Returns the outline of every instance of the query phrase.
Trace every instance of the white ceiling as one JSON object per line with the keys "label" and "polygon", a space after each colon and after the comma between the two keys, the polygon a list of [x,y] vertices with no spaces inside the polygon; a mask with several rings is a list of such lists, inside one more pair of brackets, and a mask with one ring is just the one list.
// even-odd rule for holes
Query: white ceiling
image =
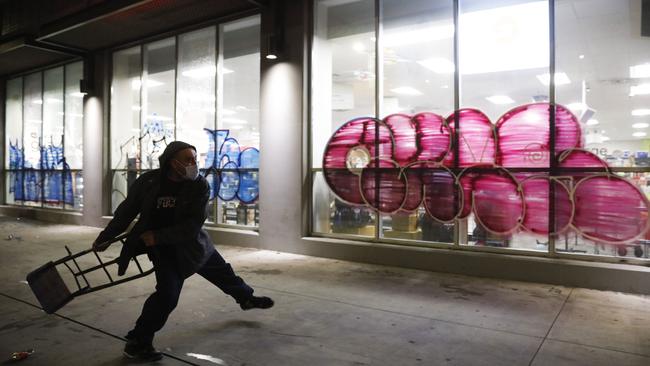
{"label": "white ceiling", "polygon": [[[592,118],[600,121],[597,126],[585,126],[590,132],[612,139],[606,144],[629,145],[630,149],[649,149],[645,139],[633,137],[632,132],[645,131],[650,135],[650,128],[632,129],[632,123],[650,122],[650,116],[632,117],[631,110],[639,108],[650,109],[650,95],[630,96],[630,86],[650,82],[650,78],[631,79],[629,67],[650,62],[650,37],[640,37],[640,0],[557,0],[555,4],[556,42],[556,71],[566,73],[571,83],[556,86],[556,102],[566,105],[582,101],[583,83],[587,88],[584,102],[596,112]],[[446,116],[453,111],[453,73],[439,74],[428,69],[417,62],[434,57],[453,60],[453,38],[428,36],[418,40],[415,31],[429,29],[439,31],[452,24],[451,0],[438,1],[428,20],[418,8],[420,1],[400,2],[399,16],[391,17],[394,7],[385,9],[384,37],[392,37],[401,32],[405,42],[393,42],[384,49],[384,115],[399,111],[406,113],[432,111]],[[517,48],[488,51],[473,56],[471,61],[461,59],[461,106],[480,108],[495,122],[501,114],[518,105],[532,102],[534,96],[549,96],[549,88],[538,80],[537,75],[548,73],[548,62],[542,61],[542,67],[526,67],[526,61],[521,61],[521,69],[517,70],[463,74],[462,67],[472,61],[475,65],[507,63],[514,58],[524,59],[535,51],[543,60],[549,52],[538,52],[539,48],[549,49],[534,33],[526,34],[530,42],[513,43]],[[362,33],[346,23],[347,35],[329,29],[327,34],[336,36],[328,39],[331,50],[334,89],[354,94],[354,107],[334,112],[335,126],[346,121],[341,119],[374,113],[374,34],[367,26]],[[492,19],[480,27],[495,41],[487,47],[497,49],[501,37],[506,40],[540,29],[530,27],[536,18],[520,14],[510,19],[506,16],[498,20],[484,7],[487,2],[494,8],[514,7],[530,1],[500,1],[480,2],[484,8],[476,10],[475,2],[464,8],[461,0],[461,28],[464,16],[482,11]],[[493,95],[505,95],[514,100],[512,104],[496,105],[484,99]],[[402,95],[391,90],[398,87],[409,87],[419,91],[422,95]],[[328,25],[332,29],[336,21],[330,17]],[[461,46],[460,53],[471,54]],[[418,21],[408,22],[410,16]],[[472,26],[465,26],[466,33]],[[385,0],[390,4],[397,0]],[[576,110],[578,117],[582,111]]]}

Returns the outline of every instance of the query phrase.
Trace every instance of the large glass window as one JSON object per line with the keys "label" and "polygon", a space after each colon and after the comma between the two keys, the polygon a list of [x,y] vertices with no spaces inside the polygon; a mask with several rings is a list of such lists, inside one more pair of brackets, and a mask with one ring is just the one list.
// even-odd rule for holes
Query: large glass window
{"label": "large glass window", "polygon": [[347,2],[315,1],[315,10],[312,79],[312,112],[313,190],[313,225],[316,232],[367,236],[374,237],[376,233],[376,214],[368,208],[350,203],[327,188],[326,179],[337,179],[337,177],[324,177],[322,170],[323,152],[331,134],[350,119],[363,116],[373,117],[377,114],[376,105],[375,53],[376,45],[373,0]]}
{"label": "large glass window", "polygon": [[[555,0],[556,47],[556,102],[570,109],[579,120],[582,131],[582,148],[609,167],[609,173],[602,169],[603,174],[622,176],[633,185],[622,184],[615,190],[613,181],[609,192],[616,200],[612,200],[608,217],[592,217],[592,227],[585,225],[584,221],[562,234],[557,251],[647,258],[650,248],[647,234],[633,238],[635,230],[627,226],[633,223],[621,211],[630,208],[625,214],[634,216],[640,225],[648,220],[647,213],[642,209],[621,206],[635,204],[629,200],[635,196],[634,185],[644,197],[649,193],[647,175],[650,168],[650,38],[641,36],[639,24],[641,15],[639,2],[605,2],[593,0],[581,1]],[[614,228],[619,234],[633,239],[621,245],[607,245],[608,240],[600,241],[614,234]],[[596,181],[592,179],[579,184],[578,179],[572,179],[569,183],[579,194],[594,185]],[[594,201],[587,204],[576,202],[580,210],[596,209]],[[601,195],[592,195],[592,201],[606,199]],[[607,227],[616,221],[615,227]]]}
{"label": "large glass window", "polygon": [[[496,185],[473,190],[475,204],[485,205],[477,208],[484,218],[477,217],[475,209],[467,218],[458,220],[461,244],[515,248],[546,251],[548,239],[545,234],[539,235],[527,230],[504,230],[516,226],[516,222],[502,222],[501,209],[510,203],[513,211],[505,213],[517,217],[517,210],[525,205],[523,196],[516,193],[517,185],[523,181],[525,187],[542,185],[548,180],[544,173],[538,178],[533,169],[550,168],[549,139],[538,139],[539,134],[548,134],[549,114],[540,114],[537,120],[526,125],[528,136],[524,128],[517,128],[518,121],[505,123],[496,130],[500,118],[515,107],[533,102],[549,102],[550,43],[548,2],[523,0],[487,2],[461,0],[458,30],[459,41],[460,110],[476,109],[484,113],[487,128],[479,139],[476,125],[459,116],[459,145],[466,153],[459,156],[459,166],[465,167],[480,163],[496,165],[503,168],[485,174],[468,174],[467,184],[487,182],[491,178]],[[485,141],[496,142],[499,156],[495,154],[494,146],[486,146]],[[542,210],[534,213],[548,217],[548,211]],[[492,221],[503,225],[500,229],[486,221]],[[546,227],[534,229],[540,232],[548,232]],[[533,153],[539,155],[539,159],[531,159]]]}
{"label": "large glass window", "polygon": [[645,130],[650,128],[650,42],[637,31],[640,13],[633,3],[621,6],[599,1],[543,0],[457,1],[321,1],[315,1],[311,78],[312,233],[340,237],[352,234],[371,240],[410,245],[454,246],[460,249],[502,251],[517,250],[552,256],[582,254],[647,258],[649,211],[647,175],[650,171]]}
{"label": "large glass window", "polygon": [[111,108],[111,157],[113,173],[112,192],[112,205],[113,211],[125,197],[132,182],[144,171],[158,168],[158,157],[169,142],[177,139],[193,144],[197,149],[199,167],[211,186],[211,208],[209,220],[216,224],[257,227],[259,218],[258,200],[260,45],[260,20],[258,15],[222,25],[209,27],[186,33],[170,38],[115,52],[113,56],[113,66]]}
{"label": "large glass window", "polygon": [[7,182],[6,203],[11,204],[60,209],[80,210],[83,205],[83,184],[82,175],[83,145],[82,141],[83,127],[83,95],[79,91],[79,83],[83,74],[83,62],[77,62],[12,79],[7,82],[6,114],[7,158],[5,162],[6,173],[4,178]]}

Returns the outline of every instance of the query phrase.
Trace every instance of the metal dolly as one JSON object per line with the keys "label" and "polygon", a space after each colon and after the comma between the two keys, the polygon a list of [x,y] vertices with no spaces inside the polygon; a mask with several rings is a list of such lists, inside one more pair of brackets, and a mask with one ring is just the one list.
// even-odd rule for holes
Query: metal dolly
{"label": "metal dolly", "polygon": [[[144,272],[136,256],[132,259],[136,263],[139,273],[119,280],[114,280],[106,268],[111,265],[117,264],[119,257],[104,263],[97,253],[92,248],[73,254],[67,246],[65,246],[68,255],[58,260],[49,262],[28,274],[27,281],[43,309],[46,313],[51,314],[60,309],[73,299],[78,296],[97,291],[146,276],[154,272],[153,268]],[[91,286],[85,275],[89,273],[103,268],[109,282],[96,286]],[[57,269],[58,265],[64,265],[72,274],[78,288],[76,292],[71,292]],[[98,265],[82,270],[76,259],[90,253],[94,254],[99,263]],[[103,244],[121,241],[123,246],[128,234],[123,234]],[[82,287],[79,277],[84,281],[86,286]],[[69,262],[72,262],[77,271],[72,268]]]}

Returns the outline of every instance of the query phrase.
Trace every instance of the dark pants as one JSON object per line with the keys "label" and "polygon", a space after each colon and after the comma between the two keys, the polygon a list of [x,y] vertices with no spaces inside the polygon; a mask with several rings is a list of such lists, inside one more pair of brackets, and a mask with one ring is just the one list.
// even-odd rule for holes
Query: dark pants
{"label": "dark pants", "polygon": [[[145,343],[149,343],[153,340],[154,334],[163,327],[169,315],[176,307],[184,281],[177,268],[173,256],[163,253],[153,257],[156,280],[156,290],[145,302],[140,316],[137,320],[134,329],[127,334],[127,339],[133,339]],[[232,297],[239,303],[251,297],[254,290],[235,274],[230,264],[227,263],[215,249],[209,260],[196,272]]]}

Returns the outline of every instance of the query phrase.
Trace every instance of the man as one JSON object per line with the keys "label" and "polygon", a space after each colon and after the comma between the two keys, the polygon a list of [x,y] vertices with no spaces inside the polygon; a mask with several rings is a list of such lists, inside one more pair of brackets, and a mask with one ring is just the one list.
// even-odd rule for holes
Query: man
{"label": "man", "polygon": [[139,213],[140,218],[129,233],[118,262],[120,275],[124,273],[131,257],[146,252],[153,263],[157,282],[155,291],[145,302],[141,314],[134,327],[126,336],[127,342],[124,352],[125,357],[148,361],[154,361],[162,358],[162,354],[153,348],[152,343],[155,333],[163,327],[169,315],[177,304],[184,280],[196,272],[234,298],[244,311],[255,308],[266,309],[272,307],[274,303],[270,298],[253,296],[253,289],[234,273],[232,268],[215,249],[208,235],[201,227],[205,220],[210,188],[206,180],[198,172],[195,147],[179,140],[169,144],[159,158],[160,168],[143,174],[133,183],[125,200],[118,206],[111,221],[93,243],[93,249],[103,252],[108,246],[107,242],[126,230]]}

